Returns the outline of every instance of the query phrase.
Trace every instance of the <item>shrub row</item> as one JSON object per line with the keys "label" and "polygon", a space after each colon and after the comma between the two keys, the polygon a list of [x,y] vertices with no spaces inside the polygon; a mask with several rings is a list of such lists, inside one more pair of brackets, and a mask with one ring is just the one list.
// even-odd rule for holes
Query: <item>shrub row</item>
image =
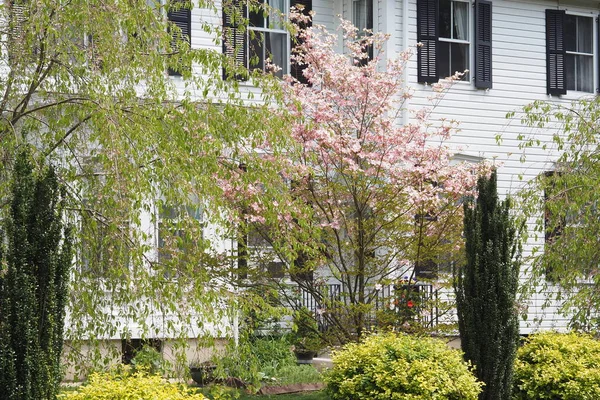
{"label": "shrub row", "polygon": [[[463,361],[461,352],[449,349],[444,342],[430,338],[391,334],[369,336],[360,343],[348,344],[340,351],[334,353],[334,368],[324,377],[332,400],[372,399],[377,400],[400,399],[477,399],[483,385],[472,375],[472,367]],[[600,400],[600,342],[590,336],[575,334],[542,333],[530,337],[518,351],[515,366],[513,400],[536,400],[540,399],[563,400]]]}

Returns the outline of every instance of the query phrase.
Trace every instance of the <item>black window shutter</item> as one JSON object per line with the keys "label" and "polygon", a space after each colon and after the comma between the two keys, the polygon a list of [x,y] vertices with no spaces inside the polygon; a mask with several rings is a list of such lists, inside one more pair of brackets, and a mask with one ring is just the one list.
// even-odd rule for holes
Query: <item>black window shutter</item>
{"label": "black window shutter", "polygon": [[417,0],[417,36],[418,42],[422,44],[418,49],[417,57],[418,71],[418,82],[423,83],[433,83],[438,82],[437,53],[437,46],[439,33],[438,26],[438,0]]}
{"label": "black window shutter", "polygon": [[[169,6],[167,14],[167,18],[170,23],[178,27],[181,31],[181,37],[190,44],[191,42],[191,6],[188,1],[180,0],[173,0],[169,2]],[[177,76],[181,75],[180,71],[176,71],[169,68],[168,71],[169,75]],[[175,45],[175,38],[173,38],[172,47]]]}
{"label": "black window shutter", "polygon": [[546,41],[547,95],[559,95],[566,94],[566,52],[564,44],[564,33],[565,11],[560,10],[546,9]]}
{"label": "black window shutter", "polygon": [[[599,56],[600,54],[600,15],[598,15],[596,20],[597,24],[597,49]],[[598,58],[597,56],[598,62],[597,68],[598,70],[598,79],[596,91],[597,94],[600,94],[600,55]]]}
{"label": "black window shutter", "polygon": [[[230,1],[223,1],[222,15],[223,31],[223,53],[228,57],[234,60],[235,68],[248,68],[248,60],[247,53],[248,49],[247,40],[247,33],[244,25],[244,21],[246,16],[246,5],[245,0],[232,0]],[[239,80],[245,80],[244,75],[238,74],[233,77],[227,72],[226,68],[223,68],[223,80],[233,78]]]}
{"label": "black window shutter", "polygon": [[[308,83],[306,78],[304,77],[303,72],[306,68],[306,65],[300,65],[295,62],[291,62],[290,69],[290,73],[292,77],[293,77],[301,83],[306,84]],[[292,0],[291,2],[292,6],[303,6],[302,14],[308,16],[312,8],[312,0]],[[294,54],[294,48],[301,44],[299,37],[294,38],[290,38],[291,44],[292,54]],[[304,29],[312,26],[312,20],[307,23],[300,24],[299,28]]]}
{"label": "black window shutter", "polygon": [[492,1],[476,0],[475,5],[475,23],[476,27],[475,52],[475,87],[485,89],[492,88]]}

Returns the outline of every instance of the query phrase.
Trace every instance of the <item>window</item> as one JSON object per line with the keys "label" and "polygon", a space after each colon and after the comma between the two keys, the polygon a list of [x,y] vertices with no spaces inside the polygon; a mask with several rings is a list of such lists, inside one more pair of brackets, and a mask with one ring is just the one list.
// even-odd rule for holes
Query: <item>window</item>
{"label": "window", "polygon": [[[283,19],[287,14],[289,7],[289,0],[260,0],[259,3],[262,7],[250,10],[243,0],[233,0],[229,2],[223,1],[223,51],[233,62],[236,73],[233,77],[239,80],[244,79],[243,75],[239,74],[239,68],[247,68],[251,70],[257,70],[268,71],[268,61],[281,69],[275,74],[281,77],[289,72],[290,38]],[[225,67],[223,73],[223,78],[227,79],[232,77]],[[244,25],[247,17],[248,24],[247,29]]]}
{"label": "window", "polygon": [[[358,28],[358,39],[362,38],[365,34],[364,29],[371,30],[373,29],[373,0],[352,0],[352,22],[354,26]],[[372,45],[368,50],[369,55],[369,59],[373,59],[373,50]]]}
{"label": "window", "polygon": [[[472,17],[470,2],[465,0],[417,0],[417,32],[418,40],[421,45],[418,49],[417,61],[418,65],[418,81],[422,83],[436,83],[439,79],[470,69],[471,39],[473,35],[475,39],[474,55],[475,59],[475,87],[480,88],[492,88],[492,59],[491,54],[492,30],[492,5],[491,1],[475,0],[475,14]],[[470,34],[472,25],[476,25],[474,35]]]}
{"label": "window", "polygon": [[263,71],[267,71],[267,60],[281,69],[275,74],[281,77],[288,73],[289,53],[288,49],[289,45],[289,39],[287,30],[282,19],[282,14],[287,16],[288,4],[288,0],[259,0],[259,4],[267,4],[265,12],[261,9],[249,12],[249,24],[248,28],[249,42],[248,56],[249,58],[249,66],[251,70],[258,69]]}
{"label": "window", "polygon": [[567,90],[573,90],[592,93],[594,92],[593,77],[593,20],[591,17],[586,17],[571,15],[566,15],[565,22],[565,37],[566,59],[567,85]]}
{"label": "window", "polygon": [[469,48],[470,44],[469,13],[470,8],[469,3],[462,1],[439,0],[439,39],[438,48],[439,54],[438,73],[438,77],[442,79],[452,75],[457,72],[461,72],[469,69]]}
{"label": "window", "polygon": [[[183,256],[188,252],[191,247],[197,245],[198,239],[202,239],[202,209],[198,206],[171,206],[159,205],[159,217],[157,233],[157,240],[158,262],[165,265],[174,259],[181,261]],[[197,205],[200,201],[194,201]]]}
{"label": "window", "polygon": [[547,53],[546,57],[547,67],[547,95],[564,95],[569,90],[591,93],[595,92],[594,79],[594,18],[590,17],[567,14],[564,10],[546,10],[546,39]]}
{"label": "window", "polygon": [[[291,38],[283,20],[287,14],[287,10],[293,5],[303,9],[303,14],[308,15],[312,8],[312,0],[260,0],[259,4],[265,8],[249,10],[244,0],[224,0],[222,12],[223,34],[223,52],[229,59],[231,63],[223,68],[223,80],[232,79],[243,80],[247,79],[243,69],[267,71],[267,60],[281,69],[275,74],[280,77],[289,73],[302,83],[307,83],[302,73],[306,66],[294,64],[290,65],[290,53],[298,43],[298,38]],[[244,26],[247,21],[248,27]]]}
{"label": "window", "polygon": [[[173,51],[179,51],[182,44],[186,44],[189,46],[191,43],[191,5],[189,1],[185,0],[171,0],[168,4],[167,18],[169,23],[168,28],[173,37],[171,45]],[[168,67],[168,74],[172,76],[181,76],[181,68],[189,68],[189,66],[181,66],[181,59],[178,59],[174,66]]]}

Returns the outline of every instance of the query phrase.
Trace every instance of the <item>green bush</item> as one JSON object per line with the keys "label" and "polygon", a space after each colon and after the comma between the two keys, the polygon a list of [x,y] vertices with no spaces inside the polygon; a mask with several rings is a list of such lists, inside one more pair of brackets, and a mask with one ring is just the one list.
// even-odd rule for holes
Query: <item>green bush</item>
{"label": "green bush", "polygon": [[131,363],[135,370],[143,371],[147,372],[151,374],[156,374],[163,375],[165,368],[165,363],[161,353],[154,348],[148,345],[144,345],[141,349],[136,352],[135,355],[131,361]]}
{"label": "green bush", "polygon": [[215,372],[217,376],[221,378],[234,377],[238,378],[254,386],[259,387],[262,380],[272,378],[277,376],[279,369],[286,366],[295,365],[296,359],[291,350],[291,346],[286,337],[268,336],[262,337],[253,337],[248,340],[241,342],[237,345],[231,344],[224,353],[214,357],[213,361],[217,367]]}
{"label": "green bush", "polygon": [[168,383],[159,376],[155,375],[148,375],[142,372],[137,372],[133,374],[121,374],[95,373],[90,376],[87,384],[72,392],[63,394],[59,396],[59,400],[129,400],[134,399],[147,400],[206,400],[204,396],[178,384]]}
{"label": "green bush", "polygon": [[513,394],[515,399],[550,399],[557,400],[564,399],[575,400],[600,399],[600,342],[589,336],[574,333],[562,334],[551,332],[533,335],[528,338],[527,343],[517,351],[517,359],[515,363],[514,384]]}
{"label": "green bush", "polygon": [[333,353],[333,369],[324,376],[329,394],[335,400],[370,399],[376,400],[399,399],[449,399],[476,400],[482,386],[473,375],[468,364],[464,362],[460,352],[449,348],[442,341],[425,337],[416,337],[390,333],[369,336],[360,343],[350,343],[341,350]]}

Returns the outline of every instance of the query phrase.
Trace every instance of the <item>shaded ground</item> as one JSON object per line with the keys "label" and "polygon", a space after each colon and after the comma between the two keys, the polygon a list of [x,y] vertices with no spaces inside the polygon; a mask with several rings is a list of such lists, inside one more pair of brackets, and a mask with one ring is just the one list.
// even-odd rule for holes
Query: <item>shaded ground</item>
{"label": "shaded ground", "polygon": [[268,399],[279,400],[293,400],[291,399],[300,400],[329,400],[329,398],[324,391],[316,391],[318,392],[295,393],[291,394],[279,395],[247,395],[243,394],[238,400],[264,400]]}

